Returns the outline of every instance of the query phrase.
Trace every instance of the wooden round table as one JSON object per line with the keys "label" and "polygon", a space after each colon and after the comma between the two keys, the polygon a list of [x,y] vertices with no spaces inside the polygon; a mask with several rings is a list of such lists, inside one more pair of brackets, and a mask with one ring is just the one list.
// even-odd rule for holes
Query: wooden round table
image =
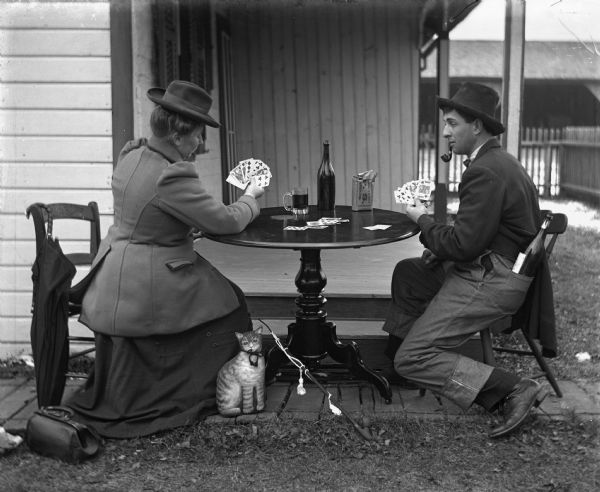
{"label": "wooden round table", "polygon": [[[326,285],[327,279],[321,266],[320,250],[325,249],[358,248],[404,240],[417,234],[420,228],[404,214],[381,209],[353,212],[350,206],[337,206],[334,212],[319,213],[315,207],[311,206],[307,217],[301,221],[280,207],[262,209],[260,216],[239,234],[214,236],[206,233],[207,238],[223,243],[242,246],[299,250],[301,254],[301,265],[294,281],[300,295],[295,301],[298,308],[295,322],[288,326],[287,348],[292,355],[301,359],[311,371],[317,369],[321,360],[328,355],[335,361],[345,365],[355,377],[368,380],[376,386],[386,401],[391,401],[391,390],[387,380],[369,369],[361,359],[357,344],[353,341],[342,343],[337,337],[335,324],[327,320],[327,315],[324,308],[326,300],[322,293]],[[274,377],[281,366],[288,361],[286,355],[275,346],[267,354],[267,379]],[[322,217],[336,217],[347,221],[321,229],[285,230],[289,226],[302,227],[308,221],[316,221]],[[370,230],[364,228],[376,225],[389,225],[388,229]]]}

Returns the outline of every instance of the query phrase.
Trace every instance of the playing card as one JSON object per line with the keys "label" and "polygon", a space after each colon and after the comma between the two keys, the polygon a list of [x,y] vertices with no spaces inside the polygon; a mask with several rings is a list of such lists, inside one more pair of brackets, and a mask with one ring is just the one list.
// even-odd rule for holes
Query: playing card
{"label": "playing card", "polygon": [[253,176],[264,174],[270,177],[272,176],[269,167],[263,162],[257,159],[251,158],[241,162],[243,169],[245,178],[249,178]]}
{"label": "playing card", "polygon": [[306,226],[287,226],[282,230],[286,230],[301,231],[306,230],[309,228]]}
{"label": "playing card", "polygon": [[391,227],[391,225],[385,224],[375,224],[377,225],[369,226],[365,226],[364,229],[371,230],[385,230]]}
{"label": "playing card", "polygon": [[394,191],[394,195],[396,203],[403,204],[413,205],[415,198],[417,198],[422,201],[431,201],[431,194],[435,189],[435,183],[428,180],[414,180],[406,183]]}
{"label": "playing card", "polygon": [[407,204],[414,205],[414,199],[412,193],[405,187],[400,187],[394,190],[394,195],[396,203]]}
{"label": "playing card", "polygon": [[323,217],[316,221],[310,221],[306,224],[311,228],[324,228],[328,226],[342,224],[340,223],[349,222],[349,219],[345,219],[337,217]]}
{"label": "playing card", "polygon": [[256,159],[249,159],[246,161],[246,176],[252,176],[257,174],[259,170],[264,170],[264,166],[266,166],[263,162]]}
{"label": "playing card", "polygon": [[257,159],[251,158],[239,162],[235,168],[231,170],[229,175],[226,181],[235,186],[241,189],[245,189],[252,178],[253,178],[258,186],[265,187],[269,185],[270,179],[272,176],[270,169],[265,163]]}
{"label": "playing card", "polygon": [[251,178],[256,184],[256,185],[261,187],[264,188],[268,186],[270,182],[270,176],[266,175],[262,174],[264,175],[260,175],[252,176]]}
{"label": "playing card", "polygon": [[419,200],[424,201],[431,201],[431,195],[435,189],[435,183],[431,181],[427,180],[419,180],[416,188],[415,195]]}
{"label": "playing card", "polygon": [[245,189],[247,182],[244,184],[245,179],[243,174],[242,167],[238,165],[236,168],[232,169],[226,181],[235,186],[242,189]]}
{"label": "playing card", "polygon": [[345,219],[337,217],[323,217],[318,220],[323,224],[326,225],[336,225],[345,222],[349,222],[349,219]]}

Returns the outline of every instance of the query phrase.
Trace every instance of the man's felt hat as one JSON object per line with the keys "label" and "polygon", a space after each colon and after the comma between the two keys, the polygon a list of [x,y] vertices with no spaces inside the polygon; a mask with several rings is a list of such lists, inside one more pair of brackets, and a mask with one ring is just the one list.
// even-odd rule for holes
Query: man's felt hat
{"label": "man's felt hat", "polygon": [[493,135],[499,135],[505,131],[503,124],[494,116],[499,106],[499,97],[496,91],[489,87],[481,84],[467,82],[462,84],[452,98],[448,99],[437,96],[437,104],[439,108],[443,110],[447,108],[456,109],[462,112],[480,119]]}
{"label": "man's felt hat", "polygon": [[219,123],[209,116],[208,113],[212,103],[212,99],[206,91],[197,85],[193,83],[185,81],[175,80],[170,83],[166,90],[161,88],[152,88],[148,90],[147,95],[150,100],[168,110],[179,114],[194,121],[200,122],[212,127],[220,127]]}

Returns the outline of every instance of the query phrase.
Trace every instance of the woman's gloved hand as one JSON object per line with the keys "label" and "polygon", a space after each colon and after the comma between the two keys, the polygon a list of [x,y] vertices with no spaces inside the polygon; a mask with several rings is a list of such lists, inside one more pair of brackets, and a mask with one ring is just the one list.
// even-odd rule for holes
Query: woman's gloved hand
{"label": "woman's gloved hand", "polygon": [[244,195],[248,195],[251,196],[256,199],[260,197],[264,194],[264,188],[261,187],[256,184],[255,184],[253,180],[251,180],[245,190]]}

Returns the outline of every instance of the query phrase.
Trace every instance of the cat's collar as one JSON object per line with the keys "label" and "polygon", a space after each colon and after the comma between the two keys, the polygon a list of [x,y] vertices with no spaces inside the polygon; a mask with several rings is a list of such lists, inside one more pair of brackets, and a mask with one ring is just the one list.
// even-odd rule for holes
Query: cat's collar
{"label": "cat's collar", "polygon": [[252,366],[258,366],[258,361],[260,357],[264,357],[261,351],[253,351],[241,350],[244,352],[248,354],[249,356],[249,361]]}

